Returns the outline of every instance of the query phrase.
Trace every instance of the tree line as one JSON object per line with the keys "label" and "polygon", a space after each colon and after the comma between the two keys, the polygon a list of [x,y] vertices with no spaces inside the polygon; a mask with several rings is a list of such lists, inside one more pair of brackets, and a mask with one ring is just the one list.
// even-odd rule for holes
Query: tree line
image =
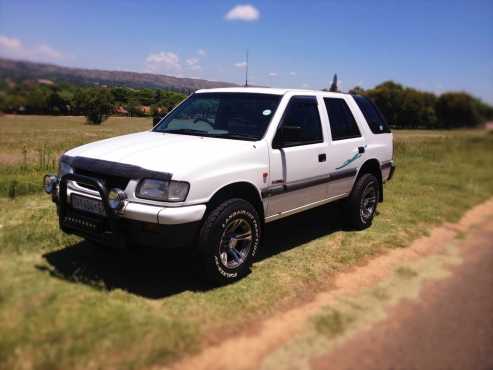
{"label": "tree line", "polygon": [[367,96],[377,104],[391,126],[396,128],[413,129],[421,128],[430,129],[445,129],[469,127],[474,127],[489,120],[493,120],[493,107],[465,92],[446,92],[437,96],[432,93],[404,86],[393,81],[387,81],[371,89],[365,90],[359,87],[352,88],[349,93]]}
{"label": "tree line", "polygon": [[[0,83],[0,112],[22,114],[81,115],[86,116],[89,123],[100,124],[110,115],[115,114],[134,116],[151,116],[156,120],[163,116],[185,98],[184,94],[178,92],[149,88],[135,89],[126,87],[82,86],[65,83],[56,83],[46,80],[15,82],[3,79]],[[348,92],[367,96],[376,103],[392,127],[413,129],[420,128],[436,129],[447,128],[474,127],[488,120],[493,120],[493,107],[465,92],[448,92],[438,95],[408,87],[392,81],[388,81],[366,90],[358,86]],[[330,90],[337,90],[337,79],[335,75]]]}
{"label": "tree line", "polygon": [[0,86],[0,112],[22,114],[76,115],[85,115],[89,123],[99,124],[112,114],[116,114],[132,116],[153,116],[158,117],[162,116],[172,109],[185,98],[184,94],[178,92],[147,88],[137,89],[122,87],[90,86],[78,86],[66,83],[56,84],[47,80],[27,81],[19,83],[11,81],[1,81]]}

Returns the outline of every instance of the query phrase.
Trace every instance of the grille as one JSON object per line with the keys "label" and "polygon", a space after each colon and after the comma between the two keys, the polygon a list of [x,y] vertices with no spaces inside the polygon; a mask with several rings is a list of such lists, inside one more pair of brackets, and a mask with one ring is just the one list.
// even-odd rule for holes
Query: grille
{"label": "grille", "polygon": [[[81,169],[74,168],[75,175],[77,174],[94,178],[101,180],[105,186],[108,190],[112,188],[119,188],[124,190],[127,186],[130,179],[125,177],[117,176],[111,176],[98,173]],[[78,183],[79,186],[89,189],[94,190],[98,190],[94,186],[81,183]]]}

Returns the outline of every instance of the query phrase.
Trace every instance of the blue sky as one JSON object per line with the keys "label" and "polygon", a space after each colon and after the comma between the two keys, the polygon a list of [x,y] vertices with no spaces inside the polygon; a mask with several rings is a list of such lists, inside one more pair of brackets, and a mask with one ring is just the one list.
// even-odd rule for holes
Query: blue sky
{"label": "blue sky", "polygon": [[439,93],[448,90],[466,90],[493,104],[493,0],[453,1],[283,1],[168,1],[128,0],[112,1],[20,0],[16,1],[0,0],[0,56],[47,62],[71,66],[153,72],[242,83],[244,76],[245,49],[250,49],[250,79],[252,83],[274,86],[299,88],[304,87],[319,89],[328,85],[334,73],[338,74],[344,91],[358,84],[368,88],[385,80],[392,79],[414,87]]}

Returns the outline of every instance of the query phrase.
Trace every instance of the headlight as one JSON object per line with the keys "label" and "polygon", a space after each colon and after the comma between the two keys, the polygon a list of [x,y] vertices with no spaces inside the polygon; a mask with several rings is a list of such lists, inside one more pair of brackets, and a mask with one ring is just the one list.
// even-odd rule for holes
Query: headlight
{"label": "headlight", "polygon": [[170,202],[180,202],[185,200],[189,190],[189,184],[185,182],[173,181],[165,181],[153,179],[144,179],[139,184],[137,188],[136,195],[137,197],[145,199]]}
{"label": "headlight", "polygon": [[64,162],[60,161],[59,163],[58,170],[58,176],[61,177],[67,174],[73,174],[74,172],[73,168],[68,164]]}

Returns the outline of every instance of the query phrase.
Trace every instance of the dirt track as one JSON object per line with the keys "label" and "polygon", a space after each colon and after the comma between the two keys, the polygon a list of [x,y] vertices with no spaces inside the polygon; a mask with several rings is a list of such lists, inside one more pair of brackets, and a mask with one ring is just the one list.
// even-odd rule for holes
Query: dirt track
{"label": "dirt track", "polygon": [[460,265],[453,267],[449,278],[425,283],[417,301],[404,301],[389,310],[387,319],[356,335],[330,354],[313,359],[311,363],[313,369],[373,369],[377,370],[390,369],[436,369],[476,369],[493,370],[493,220],[490,219],[473,232],[468,240],[461,245],[463,261]]}
{"label": "dirt track", "polygon": [[[457,224],[447,224],[435,229],[428,237],[419,239],[408,248],[396,250],[372,260],[366,265],[339,275],[336,280],[336,288],[316,296],[314,300],[266,320],[255,334],[247,333],[231,338],[192,357],[175,364],[173,369],[420,369],[493,369],[493,199],[468,212]],[[337,337],[314,331],[313,319],[327,311],[327,307],[336,309],[344,314],[348,311],[352,321]],[[397,268],[404,268],[413,273],[405,279],[396,275]],[[384,291],[385,299],[376,300],[372,298],[376,291]],[[365,309],[354,310],[357,305]]]}

